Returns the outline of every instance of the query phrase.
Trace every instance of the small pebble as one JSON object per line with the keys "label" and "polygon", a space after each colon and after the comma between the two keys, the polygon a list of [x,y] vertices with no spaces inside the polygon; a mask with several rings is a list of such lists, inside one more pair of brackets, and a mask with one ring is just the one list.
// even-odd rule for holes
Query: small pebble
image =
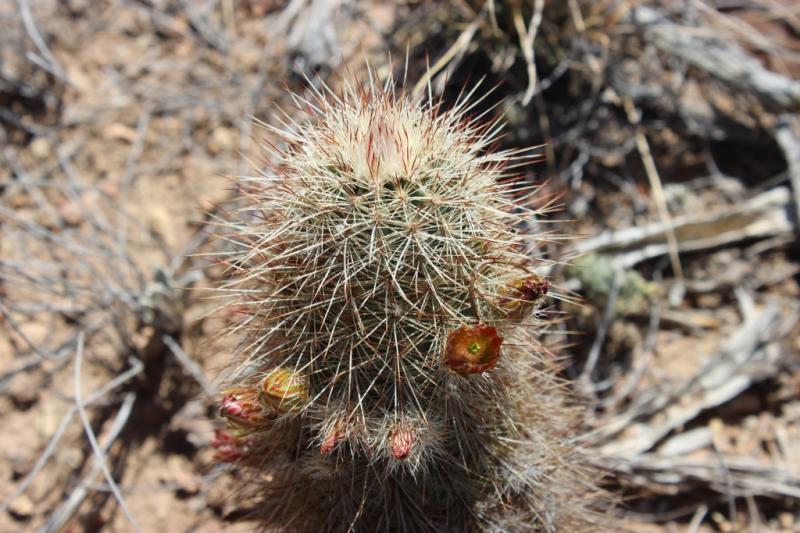
{"label": "small pebble", "polygon": [[78,202],[74,201],[67,201],[59,209],[59,213],[65,224],[69,226],[79,226],[84,220],[82,205]]}
{"label": "small pebble", "polygon": [[34,510],[34,505],[31,499],[27,495],[23,494],[15,499],[8,508],[9,514],[15,519],[19,521],[27,521],[32,517]]}
{"label": "small pebble", "polygon": [[32,155],[38,159],[42,160],[46,159],[52,155],[52,149],[50,141],[44,137],[37,137],[30,143],[29,147]]}

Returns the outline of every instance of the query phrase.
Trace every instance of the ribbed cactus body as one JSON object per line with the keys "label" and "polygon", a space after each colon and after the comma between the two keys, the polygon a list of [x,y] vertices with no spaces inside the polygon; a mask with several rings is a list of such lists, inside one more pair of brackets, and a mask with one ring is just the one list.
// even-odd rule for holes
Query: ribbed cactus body
{"label": "ribbed cactus body", "polygon": [[549,288],[546,280],[533,273],[532,259],[523,252],[536,237],[517,230],[539,214],[524,206],[537,190],[523,187],[508,176],[508,163],[521,157],[519,153],[489,151],[499,127],[468,118],[467,100],[446,111],[428,100],[418,104],[390,89],[369,85],[297,101],[312,113],[312,120],[273,130],[282,140],[269,148],[271,166],[259,176],[240,179],[244,205],[229,225],[238,250],[229,260],[233,280],[226,286],[245,313],[233,329],[245,339],[220,411],[229,424],[217,439],[224,445],[219,458],[238,462],[265,478],[258,486],[266,521],[291,530],[439,531],[551,529],[580,520],[578,465],[570,460],[569,443],[573,419],[551,358],[537,342],[537,307]]}

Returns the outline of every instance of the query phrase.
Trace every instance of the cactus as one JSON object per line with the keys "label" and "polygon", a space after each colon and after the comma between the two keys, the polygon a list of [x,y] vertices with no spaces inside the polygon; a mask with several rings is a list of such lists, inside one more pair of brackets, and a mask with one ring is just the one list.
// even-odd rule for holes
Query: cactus
{"label": "cactus", "polygon": [[525,206],[539,190],[514,179],[510,165],[528,157],[524,151],[490,152],[501,125],[470,116],[471,94],[448,109],[430,98],[415,102],[389,80],[384,86],[346,86],[338,93],[324,86],[307,99],[294,97],[312,116],[310,121],[286,123],[283,129],[270,128],[282,141],[268,148],[270,164],[259,176],[239,178],[242,206],[228,222],[228,239],[238,247],[227,259],[231,278],[224,286],[241,312],[231,331],[244,339],[219,410],[228,425],[213,441],[220,461],[233,462],[254,474],[247,485],[261,498],[264,524],[291,531],[497,531],[584,529],[588,519],[585,467],[574,447],[575,413],[557,376],[558,364],[535,338],[544,324],[537,310],[549,290],[548,280],[534,273],[535,261],[525,251],[543,237],[523,231],[541,212]]}

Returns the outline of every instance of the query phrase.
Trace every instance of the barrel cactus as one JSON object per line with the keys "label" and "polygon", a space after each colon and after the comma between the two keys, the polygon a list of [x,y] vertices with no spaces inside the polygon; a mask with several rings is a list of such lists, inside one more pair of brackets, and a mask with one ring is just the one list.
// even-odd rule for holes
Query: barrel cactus
{"label": "barrel cactus", "polygon": [[230,276],[224,286],[238,312],[230,331],[242,340],[219,406],[226,425],[213,440],[218,459],[251,471],[247,482],[265,526],[291,531],[455,531],[584,530],[587,522],[585,469],[574,446],[575,412],[557,375],[558,363],[536,339],[545,324],[538,310],[549,289],[548,280],[536,273],[537,261],[530,253],[544,237],[527,230],[542,212],[532,207],[538,190],[515,179],[512,169],[526,152],[492,151],[501,125],[473,116],[469,95],[447,109],[433,98],[413,99],[390,80],[385,84],[346,85],[340,92],[325,88],[295,100],[310,118],[269,128],[277,140],[267,147],[269,166],[257,176],[238,178],[241,206],[229,219],[225,234],[235,248],[226,258]]}

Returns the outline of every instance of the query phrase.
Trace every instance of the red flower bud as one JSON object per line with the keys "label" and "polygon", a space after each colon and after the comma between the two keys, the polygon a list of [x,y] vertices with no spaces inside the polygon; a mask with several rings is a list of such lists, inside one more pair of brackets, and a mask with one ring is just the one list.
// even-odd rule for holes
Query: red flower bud
{"label": "red flower bud", "polygon": [[411,453],[417,440],[417,435],[414,429],[410,427],[399,427],[392,430],[390,434],[390,452],[393,457],[398,460],[406,459]]}
{"label": "red flower bud", "polygon": [[463,375],[483,372],[492,369],[495,365],[499,357],[502,340],[494,327],[484,325],[472,326],[462,326],[450,333],[448,337],[446,353],[447,364],[451,370]]}
{"label": "red flower bud", "polygon": [[211,446],[216,449],[215,460],[228,463],[232,463],[239,460],[249,453],[250,449],[249,444],[245,438],[234,434],[227,430],[217,429],[214,437],[211,442]]}
{"label": "red flower bud", "polygon": [[220,403],[220,415],[224,417],[229,423],[235,427],[248,428],[255,428],[264,425],[267,421],[267,416],[262,405],[258,401],[257,389],[253,387],[235,387],[223,391],[223,397]]}
{"label": "red flower bud", "polygon": [[510,318],[523,318],[532,312],[549,291],[550,285],[549,280],[543,277],[536,275],[532,275],[525,278],[518,279],[511,282],[501,290],[501,297],[498,303],[498,307]]}
{"label": "red flower bud", "polygon": [[262,381],[259,397],[263,406],[277,412],[287,412],[300,410],[308,402],[308,390],[307,383],[303,376],[286,368],[280,367],[271,371]]}
{"label": "red flower bud", "polygon": [[320,453],[325,456],[333,452],[339,443],[344,439],[345,435],[344,429],[342,424],[338,423],[331,429],[325,437],[320,447]]}

